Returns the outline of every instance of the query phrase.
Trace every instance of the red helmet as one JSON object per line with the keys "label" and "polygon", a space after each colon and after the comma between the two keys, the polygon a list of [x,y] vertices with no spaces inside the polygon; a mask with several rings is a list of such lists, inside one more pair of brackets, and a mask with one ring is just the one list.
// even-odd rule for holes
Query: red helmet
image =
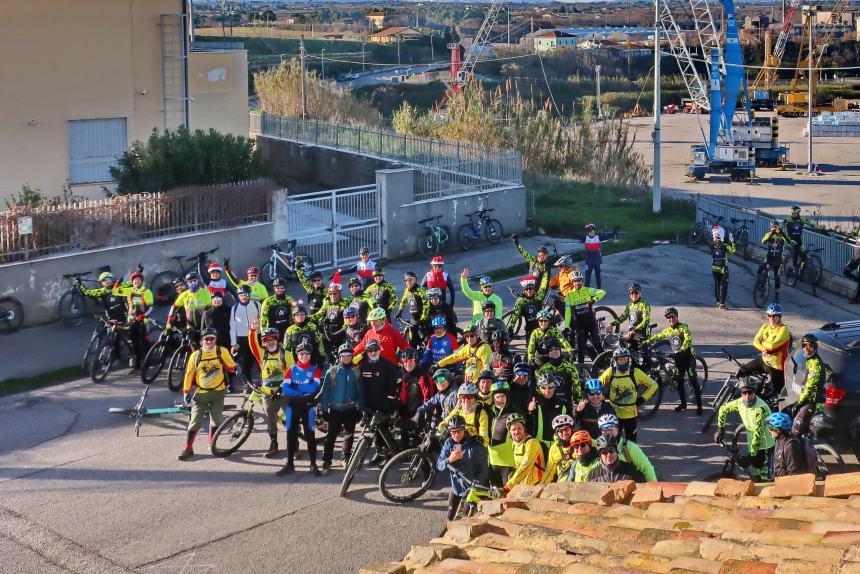
{"label": "red helmet", "polygon": [[221,265],[215,262],[213,262],[208,265],[207,270],[208,273],[215,272],[223,272]]}
{"label": "red helmet", "polygon": [[135,278],[139,278],[143,281],[144,277],[143,273],[139,271],[136,271],[130,274],[130,280],[134,280]]}
{"label": "red helmet", "polygon": [[254,266],[252,266],[247,269],[246,273],[249,277],[251,275],[255,275],[259,276],[260,272],[258,267]]}
{"label": "red helmet", "polygon": [[431,267],[433,265],[437,265],[442,266],[445,264],[444,259],[442,256],[437,255],[432,258],[430,263]]}

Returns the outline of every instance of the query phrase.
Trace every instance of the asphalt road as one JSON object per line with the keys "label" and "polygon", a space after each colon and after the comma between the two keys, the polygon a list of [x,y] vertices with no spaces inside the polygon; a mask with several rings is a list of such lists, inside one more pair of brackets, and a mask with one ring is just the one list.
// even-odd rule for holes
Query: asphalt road
{"label": "asphalt road", "polygon": [[[185,436],[181,420],[147,420],[137,439],[127,417],[106,413],[109,407],[132,407],[140,390],[140,383],[112,374],[107,384],[98,386],[84,380],[0,399],[0,572],[261,572],[287,570],[311,573],[353,572],[368,562],[400,559],[412,544],[434,537],[443,527],[444,485],[407,507],[389,504],[377,493],[377,471],[363,470],[346,499],[337,496],[341,472],[313,480],[307,472],[307,457],[298,460],[298,473],[282,479],[273,475],[283,461],[263,459],[268,437],[258,430],[235,456],[217,460],[203,453],[186,463],[175,460]],[[626,299],[625,284],[634,279],[643,284],[643,296],[653,305],[655,318],[662,324],[662,309],[670,304],[680,308],[681,320],[690,323],[698,352],[706,357],[712,374],[704,394],[712,396],[730,368],[719,352],[723,345],[752,357],[749,341],[765,318],[761,310],[750,308],[752,277],[743,267],[733,265],[729,310],[714,309],[707,253],[679,246],[661,246],[607,257],[603,269],[608,303],[619,309]],[[671,401],[640,430],[640,441],[664,480],[689,480],[715,470],[723,459],[720,450],[698,431],[701,421],[693,412],[673,413]],[[857,317],[854,310],[832,295],[817,300],[804,292],[784,288],[785,320],[796,336],[827,321]],[[150,405],[167,406],[175,397],[161,385],[151,394]],[[207,452],[202,435],[195,446],[198,453]],[[461,318],[469,315],[466,307],[458,305]],[[27,360],[40,361],[36,351]]]}

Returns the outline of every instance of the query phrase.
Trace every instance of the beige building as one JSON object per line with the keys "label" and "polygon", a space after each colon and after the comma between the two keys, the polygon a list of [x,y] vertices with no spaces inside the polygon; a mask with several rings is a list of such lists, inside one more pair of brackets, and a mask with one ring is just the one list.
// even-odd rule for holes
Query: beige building
{"label": "beige building", "polygon": [[383,44],[388,44],[395,43],[399,41],[408,41],[421,39],[425,36],[420,32],[410,27],[397,26],[390,27],[370,35],[369,38],[371,42]]}
{"label": "beige building", "polygon": [[247,135],[247,52],[232,45],[217,46],[220,50],[192,51],[187,30],[186,0],[44,0],[5,3],[3,32],[0,36],[0,51],[7,56],[0,61],[0,203],[28,183],[49,196],[59,195],[66,184],[76,195],[102,197],[101,187],[110,183],[108,168],[133,141],[147,139],[153,129],[174,129],[181,125]]}
{"label": "beige building", "polygon": [[576,46],[577,42],[577,37],[572,34],[558,30],[550,30],[534,36],[534,48],[536,52],[546,52],[555,50],[559,48],[571,48]]}

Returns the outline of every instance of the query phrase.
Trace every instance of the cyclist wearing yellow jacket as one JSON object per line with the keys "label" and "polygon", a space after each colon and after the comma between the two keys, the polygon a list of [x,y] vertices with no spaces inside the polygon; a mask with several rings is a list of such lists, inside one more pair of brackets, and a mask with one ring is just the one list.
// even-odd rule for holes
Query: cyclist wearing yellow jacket
{"label": "cyclist wearing yellow jacket", "polygon": [[[626,438],[636,443],[638,407],[651,397],[658,389],[658,385],[643,371],[633,366],[630,353],[627,349],[622,347],[615,350],[612,359],[612,366],[605,371],[599,378],[601,384],[609,389],[608,398],[615,410]],[[639,386],[645,387],[645,391],[641,395],[637,392]]]}
{"label": "cyclist wearing yellow jacket", "polygon": [[168,315],[168,324],[171,324],[174,316],[178,313],[183,313],[185,317],[188,328],[199,329],[202,325],[202,314],[204,309],[211,305],[211,293],[206,289],[201,289],[199,278],[196,273],[188,273],[185,278],[188,289],[180,294],[174,303],[171,311]]}
{"label": "cyclist wearing yellow jacket", "polygon": [[466,422],[467,433],[483,445],[487,445],[489,441],[489,416],[486,408],[479,404],[477,400],[478,389],[476,385],[471,383],[465,383],[457,390],[457,402],[446,417],[436,426],[439,431],[444,432],[450,419],[455,416],[461,416]]}
{"label": "cyclist wearing yellow jacket", "polygon": [[460,363],[464,363],[464,382],[476,382],[479,373],[490,368],[492,355],[492,348],[488,344],[481,341],[474,326],[469,326],[462,332],[467,344],[459,348],[451,354],[438,361],[438,367],[445,367]]}
{"label": "cyclist wearing yellow jacket", "polygon": [[580,271],[574,270],[569,276],[572,285],[564,299],[565,309],[565,324],[575,333],[577,349],[577,360],[581,365],[584,361],[588,340],[592,346],[588,350],[592,360],[599,354],[603,352],[603,348],[600,339],[596,317],[592,305],[604,298],[607,293],[603,290],[584,286],[584,277]]}
{"label": "cyclist wearing yellow jacket", "polygon": [[251,300],[261,303],[268,297],[268,292],[264,284],[259,281],[260,272],[258,267],[254,266],[249,267],[246,271],[247,280],[238,279],[232,272],[229,266],[229,260],[225,260],[224,268],[227,279],[236,291],[241,285],[248,285],[251,290],[250,296]]}
{"label": "cyclist wearing yellow jacket", "polygon": [[574,432],[574,420],[569,414],[561,414],[553,418],[552,425],[557,438],[550,448],[547,458],[546,471],[540,483],[547,484],[566,479],[569,473],[570,467],[575,463],[577,456],[574,446],[570,443]]}
{"label": "cyclist wearing yellow jacket", "polygon": [[134,374],[138,372],[146,351],[146,318],[151,313],[154,300],[152,292],[144,284],[144,275],[138,270],[130,274],[131,286],[125,284],[117,290],[117,294],[127,298],[127,320],[129,324],[129,334],[134,348],[134,363],[128,374]]}
{"label": "cyclist wearing yellow jacket", "polygon": [[761,355],[755,359],[745,364],[737,373],[738,378],[747,378],[753,374],[768,373],[774,391],[777,395],[785,387],[784,367],[791,341],[791,334],[787,326],[782,323],[783,308],[776,302],[767,307],[767,314],[768,320],[759,330],[752,343]]}
{"label": "cyclist wearing yellow jacket", "polygon": [[506,424],[513,441],[513,449],[515,469],[501,489],[494,486],[495,493],[504,497],[511,489],[518,484],[535,485],[540,483],[545,472],[546,461],[544,459],[543,448],[538,440],[530,436],[527,431],[524,417],[517,413],[508,416]]}
{"label": "cyclist wearing yellow jacket", "polygon": [[489,473],[490,485],[500,487],[505,484],[514,468],[513,443],[506,426],[507,419],[513,412],[518,412],[518,408],[508,401],[508,394],[510,390],[509,383],[503,380],[499,380],[491,385],[490,392],[492,399],[492,404],[489,408],[490,417],[489,424]]}
{"label": "cyclist wearing yellow jacket", "polygon": [[576,460],[571,466],[566,481],[563,477],[559,481],[566,482],[589,482],[589,478],[595,468],[600,467],[600,458],[597,449],[592,446],[592,441],[591,436],[587,431],[582,430],[575,432],[571,440],[571,444],[574,449]]}

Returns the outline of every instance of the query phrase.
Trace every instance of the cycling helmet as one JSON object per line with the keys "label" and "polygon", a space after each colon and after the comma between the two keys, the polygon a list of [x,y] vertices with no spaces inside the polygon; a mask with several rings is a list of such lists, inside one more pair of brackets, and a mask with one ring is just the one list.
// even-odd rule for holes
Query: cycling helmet
{"label": "cycling helmet", "polygon": [[478,393],[478,389],[476,385],[472,383],[465,383],[461,385],[457,391],[457,396],[476,396]]}
{"label": "cycling helmet", "polygon": [[[98,282],[114,281],[114,277],[112,273],[107,271],[102,273],[101,273],[98,278]],[[175,285],[175,280],[174,283]]]}
{"label": "cycling helmet", "polygon": [[573,264],[571,258],[567,255],[563,255],[555,262],[554,266],[559,267],[569,267]]}
{"label": "cycling helmet", "polygon": [[361,286],[361,281],[356,277],[351,277],[348,282],[348,286]]}
{"label": "cycling helmet", "polygon": [[598,391],[602,392],[602,384],[600,380],[596,378],[586,380],[585,387],[586,392],[598,392]]}
{"label": "cycling helmet", "polygon": [[491,301],[486,301],[482,306],[482,311],[491,310],[495,311],[495,304]]}
{"label": "cycling helmet", "polygon": [[372,339],[367,342],[364,349],[368,352],[381,351],[381,345],[378,339]]}
{"label": "cycling helmet", "polygon": [[417,279],[417,276],[415,272],[410,270],[404,273],[404,280],[409,279]]}
{"label": "cycling helmet", "polygon": [[463,329],[463,334],[464,336],[468,334],[476,334],[477,332],[475,325],[469,325]]}
{"label": "cycling helmet", "polygon": [[369,248],[365,247],[361,247],[359,251],[359,255],[368,255],[371,253],[370,252]]}
{"label": "cycling helmet", "polygon": [[224,294],[224,293],[220,291],[215,291],[210,294],[211,301],[212,300],[217,300],[215,299],[222,300],[223,302]]}
{"label": "cycling helmet", "polygon": [[793,205],[791,208],[791,213],[793,214],[797,213],[798,215],[801,211],[801,210],[800,206],[796,205]]}
{"label": "cycling helmet", "polygon": [[818,348],[818,340],[815,335],[810,333],[803,336],[801,340],[801,344],[808,343],[812,344],[814,348]]}
{"label": "cycling helmet", "polygon": [[780,221],[775,219],[773,220],[771,220],[770,224],[772,228],[778,228],[780,225]]}
{"label": "cycling helmet", "polygon": [[216,262],[212,262],[208,265],[207,269],[207,273],[211,273],[215,272],[222,273],[223,269],[220,264]]}
{"label": "cycling helmet", "polygon": [[561,414],[552,419],[552,427],[553,431],[557,432],[560,427],[567,426],[574,427],[574,419],[569,415],[565,414]]}
{"label": "cycling helmet", "polygon": [[480,287],[491,286],[493,285],[492,279],[488,276],[482,276],[479,281],[479,285]]}
{"label": "cycling helmet", "polygon": [[435,287],[428,290],[427,293],[428,298],[431,298],[436,297],[440,298],[442,297],[442,293],[441,289]]}
{"label": "cycling helmet", "polygon": [[255,275],[259,276],[260,272],[258,267],[254,266],[250,266],[246,271],[246,275],[248,276]]}
{"label": "cycling helmet", "polygon": [[314,271],[310,276],[310,279],[313,280],[320,279],[322,281],[323,277],[322,273],[318,271]]}
{"label": "cycling helmet", "polygon": [[333,282],[328,285],[328,292],[331,293],[338,293],[342,291],[342,285],[339,283]]}
{"label": "cycling helmet", "polygon": [[739,378],[738,385],[738,390],[751,389],[757,391],[757,386],[755,381],[750,377],[743,377]]}
{"label": "cycling helmet", "polygon": [[401,352],[400,356],[402,361],[410,360],[414,360],[418,358],[418,353],[415,349],[409,348],[410,349],[405,349]]}
{"label": "cycling helmet", "polygon": [[351,317],[356,317],[358,316],[358,312],[356,308],[351,306],[349,306],[344,309],[342,313],[344,318]]}
{"label": "cycling helmet", "polygon": [[548,351],[555,349],[561,350],[561,346],[560,342],[555,338],[548,338],[544,345],[545,349]]}
{"label": "cycling helmet", "polygon": [[623,347],[619,347],[613,351],[612,359],[614,361],[622,357],[631,357],[631,353],[628,349]]}
{"label": "cycling helmet", "polygon": [[667,317],[673,316],[677,318],[679,314],[677,309],[674,307],[668,307],[665,311],[664,313],[664,317],[669,318]]}
{"label": "cycling helmet", "polygon": [[440,382],[444,380],[450,383],[453,376],[450,370],[444,368],[440,368],[434,373],[433,378],[436,383]]}
{"label": "cycling helmet", "polygon": [[552,316],[552,313],[546,310],[541,310],[543,311],[538,312],[535,319],[539,320],[543,319],[550,320]]}
{"label": "cycling helmet", "polygon": [[180,285],[186,285],[186,281],[182,278],[178,277],[174,279],[172,283],[174,287],[178,287]]}
{"label": "cycling helmet", "polygon": [[301,342],[296,348],[296,353],[311,353],[312,349],[311,345],[305,342]]}
{"label": "cycling helmet", "polygon": [[641,285],[637,282],[632,282],[627,285],[628,294],[629,293],[637,292],[641,292]]}
{"label": "cycling helmet", "polygon": [[293,313],[292,313],[294,317],[301,314],[307,315],[307,311],[305,307],[301,305],[298,305],[293,309]]}
{"label": "cycling helmet", "polygon": [[281,277],[276,277],[272,282],[272,287],[275,288],[286,288],[287,284],[286,279],[285,279]]}
{"label": "cycling helmet", "polygon": [[386,319],[386,315],[385,310],[380,307],[377,307],[370,311],[367,317],[368,321],[383,321]]}
{"label": "cycling helmet", "polygon": [[586,230],[596,229],[596,225],[591,223],[589,225],[588,223],[585,227]]}
{"label": "cycling helmet", "polygon": [[267,328],[262,332],[261,336],[261,340],[265,341],[267,339],[272,338],[279,339],[280,337],[278,329],[274,328]]}
{"label": "cycling helmet", "polygon": [[771,303],[766,309],[766,314],[769,316],[776,316],[774,315],[783,316],[783,310],[780,304],[776,303]]}
{"label": "cycling helmet", "polygon": [[782,431],[789,431],[792,427],[793,420],[788,414],[780,412],[776,412],[769,415],[766,420],[769,427]]}
{"label": "cycling helmet", "polygon": [[507,394],[510,390],[510,386],[508,382],[503,380],[500,380],[493,383],[490,388],[490,394],[503,393]]}
{"label": "cycling helmet", "polygon": [[344,343],[338,347],[338,353],[339,356],[349,355],[353,355],[353,350],[352,346],[348,343]]}
{"label": "cycling helmet", "polygon": [[455,430],[465,430],[467,425],[465,418],[459,415],[453,415],[447,422],[447,428],[448,432]]}
{"label": "cycling helmet", "polygon": [[558,382],[556,376],[551,374],[542,374],[538,379],[538,387],[546,387],[555,388],[558,386]]}
{"label": "cycling helmet", "polygon": [[185,279],[186,282],[199,282],[199,278],[197,274],[193,272],[190,272],[186,274]]}
{"label": "cycling helmet", "polygon": [[570,443],[571,446],[576,446],[582,444],[591,444],[591,437],[588,431],[584,430],[579,430],[574,433],[571,438]]}
{"label": "cycling helmet", "polygon": [[513,424],[518,423],[525,425],[525,419],[522,414],[518,413],[513,413],[508,415],[505,422],[505,426],[509,429]]}
{"label": "cycling helmet", "polygon": [[379,276],[384,277],[385,273],[383,268],[379,267],[377,267],[373,272],[372,276],[375,277]]}
{"label": "cycling helmet", "polygon": [[539,254],[541,253],[548,254],[548,249],[545,245],[541,245],[537,250],[538,255]]}
{"label": "cycling helmet", "polygon": [[243,284],[238,287],[237,291],[238,295],[250,295],[252,291],[251,287],[247,284]]}
{"label": "cycling helmet", "polygon": [[530,367],[528,363],[523,362],[519,362],[514,365],[513,369],[513,373],[516,375],[520,374],[523,375],[529,375],[531,371],[530,372]]}
{"label": "cycling helmet", "polygon": [[487,378],[491,379],[495,379],[492,371],[488,370],[484,370],[479,373],[479,374],[476,380],[487,379]]}
{"label": "cycling helmet", "polygon": [[619,420],[615,414],[606,414],[599,417],[597,422],[600,429],[603,430],[604,428],[619,427]]}
{"label": "cycling helmet", "polygon": [[206,327],[208,328],[203,329],[201,333],[201,339],[212,338],[217,338],[217,332],[214,328],[210,327]]}
{"label": "cycling helmet", "polygon": [[572,272],[571,271],[570,277],[569,275],[571,281],[584,281],[584,277],[580,270],[576,270]]}
{"label": "cycling helmet", "polygon": [[142,272],[138,271],[134,271],[134,272],[130,274],[130,279],[133,280],[139,277],[142,281],[144,278],[144,276]]}
{"label": "cycling helmet", "polygon": [[596,441],[596,448],[599,453],[605,450],[610,450],[617,451],[617,445],[615,437],[607,436],[599,436]]}
{"label": "cycling helmet", "polygon": [[492,331],[491,337],[491,341],[495,342],[496,341],[501,341],[508,342],[508,334],[506,330],[502,328]]}
{"label": "cycling helmet", "polygon": [[444,263],[444,259],[442,256],[436,255],[438,256],[435,256],[431,259],[430,264],[432,266],[436,265],[440,266],[444,266],[445,262]]}
{"label": "cycling helmet", "polygon": [[432,327],[436,328],[440,327],[445,328],[447,322],[445,316],[435,316],[431,321]]}

